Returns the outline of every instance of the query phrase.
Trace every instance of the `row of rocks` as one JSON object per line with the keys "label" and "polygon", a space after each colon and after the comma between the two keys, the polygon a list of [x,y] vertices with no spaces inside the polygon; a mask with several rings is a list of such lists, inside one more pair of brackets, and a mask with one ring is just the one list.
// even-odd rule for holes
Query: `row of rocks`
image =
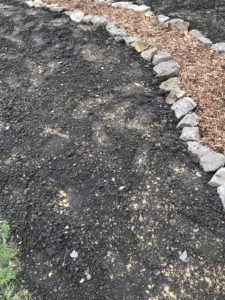
{"label": "row of rocks", "polygon": [[[125,42],[127,46],[132,48],[139,53],[143,59],[152,64],[157,77],[164,80],[160,86],[161,90],[168,93],[166,100],[167,103],[172,105],[171,108],[175,113],[176,117],[179,121],[177,127],[183,130],[182,131],[180,138],[187,143],[189,152],[197,158],[201,166],[205,172],[212,172],[217,171],[209,183],[212,186],[216,187],[224,208],[225,210],[225,168],[223,167],[225,164],[225,157],[223,154],[217,153],[201,143],[200,138],[200,134],[198,126],[198,117],[193,111],[198,106],[192,98],[187,96],[187,93],[180,88],[180,81],[178,77],[180,66],[174,61],[169,53],[159,50],[148,42],[137,37],[129,37],[125,31],[117,26],[115,23],[109,22],[105,17],[99,16],[85,15],[82,11],[76,10],[74,11],[65,11],[64,13],[70,17],[72,21],[79,23],[91,24],[104,26],[110,35],[118,42]],[[34,7],[46,7],[52,10],[60,11],[62,9],[56,5],[49,5],[44,3],[40,0],[28,0],[27,5]],[[128,2],[119,2],[111,4],[115,7]],[[141,6],[140,10],[135,11],[149,11],[146,6]],[[129,2],[129,9],[135,9]]]}
{"label": "row of rocks", "polygon": [[[131,2],[125,1],[111,3],[113,2],[108,0],[106,1],[101,0],[96,2],[104,2],[109,5],[116,8],[117,7],[122,7],[129,10],[133,10],[137,12],[145,12],[145,16],[154,16],[154,14],[151,10],[151,8],[145,5],[136,5]],[[189,26],[190,26],[189,22],[182,20],[184,19],[176,18],[170,19],[170,17],[160,14],[161,15],[156,15],[157,20],[161,23],[164,23],[177,29],[183,31],[188,32]],[[208,46],[212,47],[212,48],[220,53],[225,53],[225,42],[222,42],[213,44],[212,41],[205,37],[200,31],[196,30],[191,30],[190,29],[189,34],[203,43]]]}

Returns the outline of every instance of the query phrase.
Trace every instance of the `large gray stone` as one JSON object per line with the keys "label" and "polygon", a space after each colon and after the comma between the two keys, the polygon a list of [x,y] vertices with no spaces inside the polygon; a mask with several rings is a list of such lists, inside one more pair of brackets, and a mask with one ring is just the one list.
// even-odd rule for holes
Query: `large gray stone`
{"label": "large gray stone", "polygon": [[115,23],[108,23],[106,26],[106,30],[108,31],[110,35],[115,36],[119,36],[123,37],[127,36],[126,32],[122,29],[117,27]]}
{"label": "large gray stone", "polygon": [[128,37],[124,37],[124,40],[127,46],[131,45],[132,43],[137,41],[141,39],[138,37],[132,37],[126,36]]}
{"label": "large gray stone", "polygon": [[157,48],[153,47],[155,48],[149,48],[149,49],[142,52],[141,55],[141,56],[143,59],[151,62],[154,55],[157,51]]}
{"label": "large gray stone", "polygon": [[183,31],[188,31],[188,30],[190,23],[183,20],[179,18],[175,18],[175,19],[170,20],[166,23],[170,24],[173,27]]}
{"label": "large gray stone", "polygon": [[218,43],[214,44],[213,43],[212,48],[220,53],[224,53],[225,51],[225,42],[222,42]]}
{"label": "large gray stone", "polygon": [[164,51],[157,51],[157,52],[154,56],[152,60],[153,65],[156,65],[162,62],[169,61],[172,59],[172,56],[168,53]]}
{"label": "large gray stone", "polygon": [[108,22],[106,18],[102,16],[96,16],[98,15],[94,16],[91,18],[91,23],[95,25],[106,25]]}
{"label": "large gray stone", "polygon": [[120,1],[122,2],[115,2],[110,5],[113,7],[122,7],[128,9],[132,9],[133,6],[135,6],[131,3],[133,2],[124,1]]}
{"label": "large gray stone", "polygon": [[131,9],[137,12],[146,12],[150,10],[150,7],[145,5],[133,5],[133,7]]}
{"label": "large gray stone", "polygon": [[180,137],[181,140],[186,141],[198,141],[200,140],[200,136],[199,129],[198,127],[184,127],[182,131],[182,133]]}
{"label": "large gray stone", "polygon": [[167,16],[161,14],[156,16],[158,21],[161,23],[163,23],[169,20],[170,18]]}
{"label": "large gray stone", "polygon": [[158,74],[156,75],[157,77],[168,78],[173,77],[178,75],[180,67],[179,64],[173,61],[167,61],[169,62],[164,62],[160,63],[153,68],[153,70]]}
{"label": "large gray stone", "polygon": [[167,92],[170,91],[175,90],[179,90],[180,88],[180,81],[178,77],[173,77],[161,83],[160,88],[162,90]]}
{"label": "large gray stone", "polygon": [[223,154],[217,153],[214,151],[209,149],[209,151],[203,155],[200,159],[200,164],[205,172],[211,172],[215,171],[221,167],[223,167],[225,163],[225,157]]}
{"label": "large gray stone", "polygon": [[175,114],[178,119],[179,119],[184,116],[197,107],[197,105],[192,98],[188,97],[183,97],[185,98],[179,99],[176,103],[172,104],[174,105],[170,108],[175,111]]}
{"label": "large gray stone", "polygon": [[205,37],[203,35],[200,31],[196,30],[192,30],[190,31],[189,32],[190,36],[191,35],[203,43],[208,46],[211,46],[212,45],[212,41]]}
{"label": "large gray stone", "polygon": [[177,128],[192,127],[194,127],[198,125],[198,116],[194,113],[190,113],[188,114],[178,123]]}
{"label": "large gray stone", "polygon": [[73,21],[77,23],[80,23],[82,20],[85,14],[81,11],[79,10],[76,10],[72,11],[66,11],[65,14],[69,16],[71,19]]}
{"label": "large gray stone", "polygon": [[189,142],[187,143],[188,147],[188,151],[199,159],[198,160],[202,159],[200,158],[202,157],[210,151],[209,147],[206,146],[201,144],[202,143],[196,142]]}
{"label": "large gray stone", "polygon": [[41,7],[45,7],[43,6],[47,5],[40,0],[33,0],[35,1],[28,0],[30,1],[26,1],[26,4],[31,7],[38,7],[36,8]]}
{"label": "large gray stone", "polygon": [[222,202],[223,208],[225,211],[225,184],[222,185],[217,188],[217,191]]}
{"label": "large gray stone", "polygon": [[82,20],[83,23],[87,24],[91,23],[93,16],[91,15],[85,15]]}
{"label": "large gray stone", "polygon": [[225,168],[220,168],[214,175],[211,180],[210,180],[208,184],[213,187],[218,187],[222,185],[225,185]]}

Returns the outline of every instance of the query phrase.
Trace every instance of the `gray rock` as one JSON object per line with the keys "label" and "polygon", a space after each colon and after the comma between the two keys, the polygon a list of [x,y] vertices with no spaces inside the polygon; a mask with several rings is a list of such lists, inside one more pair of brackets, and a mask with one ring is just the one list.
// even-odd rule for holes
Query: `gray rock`
{"label": "gray rock", "polygon": [[198,141],[200,140],[200,136],[199,129],[198,127],[184,127],[182,131],[182,133],[180,137],[181,140],[186,141]]}
{"label": "gray rock", "polygon": [[153,65],[156,65],[162,62],[169,61],[172,59],[172,56],[168,53],[164,51],[157,51],[157,52],[154,56],[152,60]]}
{"label": "gray rock", "polygon": [[200,158],[202,157],[210,151],[209,147],[206,146],[201,144],[202,143],[196,142],[189,142],[187,143],[188,147],[188,151],[199,159],[198,160],[202,159]]}
{"label": "gray rock", "polygon": [[132,10],[136,11],[137,12],[146,12],[150,10],[150,7],[145,5],[133,5]]}
{"label": "gray rock", "polygon": [[91,15],[85,15],[82,20],[82,22],[86,24],[90,24],[92,20],[93,16]]}
{"label": "gray rock", "polygon": [[224,53],[225,51],[225,42],[222,42],[218,43],[214,44],[213,43],[212,48],[220,53]]}
{"label": "gray rock", "polygon": [[171,108],[171,109],[175,111],[175,114],[178,119],[179,119],[184,116],[197,107],[197,105],[192,98],[188,97],[184,97],[184,98],[178,100]]}
{"label": "gray rock", "polygon": [[44,3],[40,0],[35,0],[33,1],[26,1],[26,4],[31,7],[35,7],[40,8],[38,7],[43,7],[47,4]]}
{"label": "gray rock", "polygon": [[217,191],[222,202],[223,208],[225,211],[225,184],[221,185],[221,186],[217,188]]}
{"label": "gray rock", "polygon": [[177,128],[192,127],[194,127],[198,125],[198,116],[194,113],[190,113],[188,114],[178,123]]}
{"label": "gray rock", "polygon": [[65,14],[68,15],[71,19],[73,21],[77,23],[80,23],[82,20],[84,16],[84,13],[82,11],[78,10],[73,10],[75,11],[66,11]]}
{"label": "gray rock", "polygon": [[208,152],[203,155],[200,159],[200,164],[205,172],[211,172],[215,171],[221,167],[223,167],[225,163],[225,157],[223,154],[217,153],[214,151],[209,149]]}
{"label": "gray rock", "polygon": [[131,3],[133,2],[124,1],[120,1],[122,2],[115,2],[110,5],[113,7],[122,7],[126,9],[133,9],[134,4]]}
{"label": "gray rock", "polygon": [[170,18],[167,16],[161,14],[156,16],[159,22],[162,23],[163,23],[169,20]]}
{"label": "gray rock", "polygon": [[141,56],[143,59],[151,62],[154,55],[155,53],[156,55],[157,49],[158,48],[153,47],[155,48],[150,48],[146,50],[141,53]]}
{"label": "gray rock", "polygon": [[176,62],[172,61],[167,61],[169,62],[164,62],[160,63],[152,69],[158,74],[155,76],[160,77],[167,78],[177,76],[179,72],[180,66]]}
{"label": "gray rock", "polygon": [[95,25],[106,25],[108,22],[106,18],[101,16],[93,16],[91,19],[91,23]]}
{"label": "gray rock", "polygon": [[145,14],[143,14],[147,17],[151,17],[155,15],[154,14],[153,12],[149,10],[150,11],[145,12]]}
{"label": "gray rock", "polygon": [[128,46],[132,43],[141,39],[137,37],[124,37],[124,40],[127,46]]}
{"label": "gray rock", "polygon": [[178,77],[173,77],[161,83],[160,88],[162,90],[167,92],[170,91],[175,90],[179,90],[180,88],[180,81]]}
{"label": "gray rock", "polygon": [[56,3],[55,5],[48,5],[48,8],[52,11],[56,12],[60,12],[64,11],[64,8],[63,7],[59,7]]}
{"label": "gray rock", "polygon": [[203,35],[200,31],[196,30],[192,30],[190,31],[189,32],[190,36],[191,35],[203,43],[208,46],[211,46],[212,45],[212,41],[205,37]]}
{"label": "gray rock", "polygon": [[126,32],[122,29],[117,27],[115,23],[108,23],[106,26],[106,30],[108,31],[110,35],[115,36],[119,36],[123,37],[127,36]]}
{"label": "gray rock", "polygon": [[179,18],[175,18],[175,19],[170,20],[166,23],[170,24],[173,27],[183,31],[188,31],[188,30],[190,23],[183,20]]}
{"label": "gray rock", "polygon": [[214,175],[211,180],[210,180],[208,184],[213,187],[218,187],[222,185],[225,185],[225,168],[220,168]]}

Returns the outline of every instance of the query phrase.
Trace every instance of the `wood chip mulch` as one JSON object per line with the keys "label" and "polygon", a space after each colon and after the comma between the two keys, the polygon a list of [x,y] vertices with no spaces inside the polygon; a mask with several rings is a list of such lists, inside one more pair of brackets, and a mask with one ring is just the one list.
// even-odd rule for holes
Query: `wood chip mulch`
{"label": "wood chip mulch", "polygon": [[87,14],[104,16],[110,21],[116,22],[118,26],[126,30],[127,34],[133,37],[137,35],[149,41],[149,43],[163,50],[168,51],[181,66],[180,77],[182,89],[188,91],[188,95],[192,97],[198,104],[197,113],[200,118],[200,123],[199,125],[203,141],[217,151],[225,154],[225,54],[220,54],[204,45],[187,34],[178,30],[171,28],[164,24],[159,24],[157,20],[153,17],[145,17],[143,13],[139,13],[121,8],[115,8],[102,4],[97,4],[90,0],[44,0],[50,4],[57,4],[69,10],[80,9]]}

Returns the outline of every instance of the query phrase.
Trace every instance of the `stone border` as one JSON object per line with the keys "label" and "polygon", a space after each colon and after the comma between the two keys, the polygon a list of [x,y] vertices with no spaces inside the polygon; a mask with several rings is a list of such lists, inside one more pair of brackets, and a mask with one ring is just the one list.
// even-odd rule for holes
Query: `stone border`
{"label": "stone border", "polygon": [[[142,58],[152,64],[157,78],[164,80],[160,85],[160,89],[163,93],[167,93],[166,103],[172,105],[171,108],[175,113],[176,117],[179,121],[177,128],[182,128],[182,132],[180,139],[187,142],[188,150],[198,161],[205,172],[216,172],[208,184],[213,187],[216,187],[224,209],[225,211],[225,155],[216,152],[201,143],[201,140],[198,125],[198,117],[194,112],[197,106],[196,102],[190,97],[186,97],[187,93],[180,88],[180,82],[178,77],[180,66],[172,58],[170,54],[153,47],[146,41],[138,37],[131,37],[122,29],[117,26],[114,22],[109,22],[104,16],[98,16],[86,15],[81,10],[67,11],[57,5],[50,5],[42,2],[42,0],[29,0],[25,2],[31,7],[44,7],[56,12],[63,12],[70,17],[73,22],[80,23],[98,25],[104,26],[110,35],[118,42],[125,42],[127,46],[132,48],[138,52]],[[147,16],[154,16],[154,14],[148,6],[144,5],[136,5],[131,2],[113,2],[110,0],[97,0],[98,3],[104,3],[115,8],[119,6],[128,9],[143,13]],[[158,22],[166,23],[170,26],[183,31],[188,32],[189,23],[181,19],[172,19],[163,15],[157,15]],[[220,43],[214,44],[197,30],[192,30],[188,33],[196,38],[206,45],[221,53],[225,53],[225,43]]]}

